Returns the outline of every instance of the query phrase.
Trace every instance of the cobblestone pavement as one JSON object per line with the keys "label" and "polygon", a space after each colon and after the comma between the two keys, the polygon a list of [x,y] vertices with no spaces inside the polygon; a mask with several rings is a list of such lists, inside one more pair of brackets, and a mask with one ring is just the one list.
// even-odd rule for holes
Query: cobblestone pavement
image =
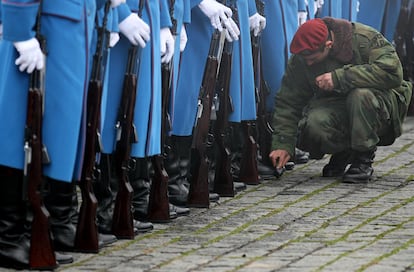
{"label": "cobblestone pavement", "polygon": [[104,249],[98,254],[73,254],[76,260],[73,264],[60,266],[59,271],[198,271],[359,271],[414,271],[414,117],[409,117],[405,124],[405,133],[390,147],[379,147],[375,161],[375,169],[373,181],[367,184],[344,184],[338,179],[320,177],[322,167],[328,162],[328,156],[319,161],[313,160],[306,164],[296,166],[292,171],[286,172],[281,179],[267,180],[257,186],[250,186],[233,198],[221,198],[219,203],[213,203],[209,209],[191,209],[191,214],[186,217],[181,217],[168,224],[155,224],[154,230],[150,233],[137,236],[134,240],[122,240]]}

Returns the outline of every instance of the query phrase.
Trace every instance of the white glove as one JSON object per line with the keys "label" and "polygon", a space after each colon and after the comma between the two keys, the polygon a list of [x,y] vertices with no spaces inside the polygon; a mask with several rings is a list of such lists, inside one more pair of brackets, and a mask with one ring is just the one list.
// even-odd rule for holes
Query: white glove
{"label": "white glove", "polygon": [[257,36],[266,26],[266,18],[257,13],[255,13],[255,14],[249,17],[249,21],[250,31],[253,31],[254,36]]}
{"label": "white glove", "polygon": [[318,10],[316,9],[322,8],[323,4],[324,4],[324,0],[315,0],[315,10]]}
{"label": "white glove", "polygon": [[298,14],[298,26],[302,26],[301,25],[306,22],[307,18],[307,12],[305,11],[299,11]]}
{"label": "white glove", "polygon": [[214,0],[202,0],[198,5],[202,12],[209,18],[211,23],[214,28],[219,30],[220,32],[223,30],[222,23],[226,21],[229,17],[232,17],[232,10],[226,6]]}
{"label": "white glove", "polygon": [[144,22],[141,18],[140,19],[136,13],[132,13],[121,22],[119,24],[119,30],[132,44],[136,46],[138,45],[143,48],[150,39],[150,29],[149,25]]}
{"label": "white glove", "polygon": [[109,43],[109,47],[114,47],[118,42],[120,38],[120,37],[118,32],[111,32],[110,34]]}
{"label": "white glove", "polygon": [[230,42],[234,41],[239,39],[240,31],[237,25],[232,18],[229,18],[222,22],[223,23],[227,31],[226,32],[226,39]]}
{"label": "white glove", "polygon": [[40,48],[39,42],[36,38],[32,38],[26,41],[16,42],[13,43],[18,52],[19,52],[20,56],[16,59],[15,64],[19,66],[19,69],[22,73],[25,69],[28,74],[33,72],[35,68],[39,70],[43,69],[45,60],[44,55]]}
{"label": "white glove", "polygon": [[163,63],[167,63],[171,60],[174,53],[174,47],[175,42],[170,30],[168,27],[167,27],[160,29],[160,40],[161,58],[161,62]]}
{"label": "white glove", "polygon": [[126,2],[126,0],[111,0],[111,7],[114,8],[120,5],[121,4]]}
{"label": "white glove", "polygon": [[188,38],[187,35],[186,30],[184,24],[183,24],[181,29],[180,36],[180,52],[183,52],[186,46]]}

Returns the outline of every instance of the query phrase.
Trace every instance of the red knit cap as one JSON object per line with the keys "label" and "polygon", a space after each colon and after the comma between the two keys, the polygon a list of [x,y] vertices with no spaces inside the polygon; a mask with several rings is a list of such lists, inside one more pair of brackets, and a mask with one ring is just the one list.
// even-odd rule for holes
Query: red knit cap
{"label": "red knit cap", "polygon": [[321,19],[317,18],[315,19],[309,20],[300,26],[294,36],[290,46],[290,51],[294,54],[298,54],[305,50],[312,51],[318,50],[328,38],[328,29],[324,22]]}

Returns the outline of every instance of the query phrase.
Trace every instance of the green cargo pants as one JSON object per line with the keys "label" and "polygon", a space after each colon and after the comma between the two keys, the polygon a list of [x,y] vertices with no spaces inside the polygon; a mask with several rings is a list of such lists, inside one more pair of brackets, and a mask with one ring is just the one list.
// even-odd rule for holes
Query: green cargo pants
{"label": "green cargo pants", "polygon": [[324,154],[333,154],[350,148],[360,152],[371,150],[379,143],[380,137],[388,133],[392,133],[391,122],[390,107],[387,101],[387,94],[376,90],[364,88],[358,88],[351,91],[345,96],[315,97],[309,104],[305,110],[303,118],[299,123],[299,128],[298,147],[303,150],[310,152],[312,158],[318,159],[322,158]]}

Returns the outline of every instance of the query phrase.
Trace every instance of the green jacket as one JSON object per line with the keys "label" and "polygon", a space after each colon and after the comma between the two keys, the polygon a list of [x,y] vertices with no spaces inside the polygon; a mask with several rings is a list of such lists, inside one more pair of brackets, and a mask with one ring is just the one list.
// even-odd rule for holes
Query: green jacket
{"label": "green jacket", "polygon": [[[334,33],[334,45],[328,58],[321,63],[310,66],[306,65],[303,58],[299,55],[293,55],[290,59],[282,81],[281,87],[276,97],[274,114],[272,123],[274,130],[272,145],[272,149],[283,149],[288,151],[292,157],[297,139],[297,133],[298,123],[302,117],[302,113],[311,99],[316,99],[323,96],[345,96],[351,90],[358,88],[370,88],[378,95],[384,96],[390,107],[393,129],[386,137],[381,138],[379,145],[391,145],[402,132],[402,123],[406,115],[412,92],[412,84],[403,80],[403,72],[401,63],[393,45],[384,38],[382,34],[370,27],[359,23],[353,23],[340,19],[328,18],[323,19]],[[334,91],[322,91],[315,85],[315,78],[320,75],[331,71],[334,84]],[[345,35],[348,30],[349,35]]]}

